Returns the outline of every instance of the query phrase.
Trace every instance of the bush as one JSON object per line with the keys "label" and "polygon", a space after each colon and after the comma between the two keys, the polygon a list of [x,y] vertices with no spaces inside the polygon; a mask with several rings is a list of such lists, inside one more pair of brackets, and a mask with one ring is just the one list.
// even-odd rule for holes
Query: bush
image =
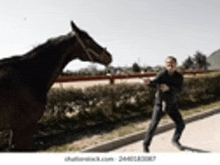
{"label": "bush", "polygon": [[[49,92],[48,97],[49,98],[47,107],[43,117],[41,121],[43,123],[52,123],[68,121],[72,123],[83,124],[85,127],[88,123],[98,124],[96,123],[110,122],[114,122],[122,120],[136,116],[140,116],[144,114],[151,114],[154,101],[155,93],[155,89],[150,88],[142,84],[117,84],[111,85],[89,87],[84,90],[71,88],[67,89],[53,89]],[[184,109],[203,104],[209,103],[216,100],[220,95],[220,75],[216,76],[211,76],[195,78],[186,79],[185,83],[185,87],[184,91],[180,94],[179,104],[181,109],[184,108]]]}
{"label": "bush", "polygon": [[128,117],[141,114],[147,112],[147,107],[150,111],[153,104],[152,101],[154,97],[154,89],[151,89],[141,84],[120,84],[118,85],[112,85],[100,86],[102,85],[86,88],[85,90],[72,88],[66,89],[53,89],[49,92],[48,97],[48,104],[45,112],[43,117],[41,121],[46,122],[57,121],[69,119],[74,120],[84,120],[84,119],[97,122],[110,121],[121,120]]}
{"label": "bush", "polygon": [[208,77],[191,78],[186,80],[185,84],[185,88],[183,92],[181,93],[179,101],[180,108],[184,108],[196,106],[203,104],[206,104],[214,101],[219,98],[220,94],[220,84],[218,83],[220,80],[220,75],[213,77],[206,76]]}

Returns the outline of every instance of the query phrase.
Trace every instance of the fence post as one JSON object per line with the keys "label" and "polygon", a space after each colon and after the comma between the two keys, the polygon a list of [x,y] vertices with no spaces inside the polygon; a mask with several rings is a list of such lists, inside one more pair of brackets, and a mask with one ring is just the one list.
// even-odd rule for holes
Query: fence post
{"label": "fence post", "polygon": [[113,83],[114,85],[114,79],[112,75],[113,74],[108,73],[107,75],[110,81],[111,86]]}
{"label": "fence post", "polygon": [[110,76],[110,83],[111,85],[114,84],[114,80],[113,76]]}

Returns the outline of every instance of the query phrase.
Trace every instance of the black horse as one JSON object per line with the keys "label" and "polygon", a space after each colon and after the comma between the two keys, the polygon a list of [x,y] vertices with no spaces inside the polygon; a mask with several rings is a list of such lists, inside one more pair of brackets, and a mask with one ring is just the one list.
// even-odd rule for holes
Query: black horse
{"label": "black horse", "polygon": [[4,59],[0,61],[0,130],[12,130],[13,133],[11,141],[12,142],[14,151],[32,151],[34,142],[33,135],[35,131],[38,120],[42,117],[47,101],[47,94],[50,88],[65,66],[72,60],[77,58],[83,61],[88,61],[97,62],[101,64],[108,65],[112,59],[110,54],[93,40],[86,32],[81,30],[71,21],[72,31],[66,35],[60,36],[56,38],[48,40],[45,44],[40,45],[24,55]]}

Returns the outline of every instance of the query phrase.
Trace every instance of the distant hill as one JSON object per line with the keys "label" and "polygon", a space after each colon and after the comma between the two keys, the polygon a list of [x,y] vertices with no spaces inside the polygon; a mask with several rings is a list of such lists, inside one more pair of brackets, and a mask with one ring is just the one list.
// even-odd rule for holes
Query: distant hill
{"label": "distant hill", "polygon": [[207,62],[210,63],[209,69],[212,70],[220,69],[220,49],[217,50],[210,55],[207,59]]}

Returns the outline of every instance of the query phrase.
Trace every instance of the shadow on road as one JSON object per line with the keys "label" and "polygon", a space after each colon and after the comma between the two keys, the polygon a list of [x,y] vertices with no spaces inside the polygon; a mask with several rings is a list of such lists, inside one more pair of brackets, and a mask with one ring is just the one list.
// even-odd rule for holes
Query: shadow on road
{"label": "shadow on road", "polygon": [[185,151],[189,151],[197,153],[209,153],[212,151],[208,151],[204,150],[191,147],[186,146],[182,146],[182,150]]}

